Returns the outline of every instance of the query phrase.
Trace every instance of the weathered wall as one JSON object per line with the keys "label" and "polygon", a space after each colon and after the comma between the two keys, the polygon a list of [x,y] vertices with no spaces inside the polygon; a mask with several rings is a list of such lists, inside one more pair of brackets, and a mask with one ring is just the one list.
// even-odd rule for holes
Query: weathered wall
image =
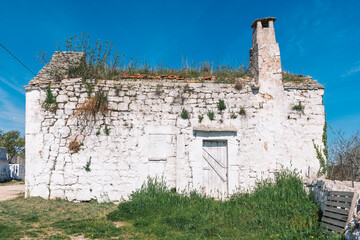
{"label": "weathered wall", "polygon": [[[80,79],[65,79],[51,84],[51,90],[56,97],[59,104],[56,114],[45,110],[41,106],[46,96],[47,83],[39,81],[31,82],[26,88],[26,192],[28,196],[37,196],[54,198],[59,197],[71,200],[88,200],[92,199],[117,201],[126,197],[146,180],[147,176],[164,175],[170,185],[180,190],[202,189],[204,178],[204,162],[202,158],[202,139],[225,139],[228,145],[228,190],[230,194],[239,189],[247,189],[253,186],[256,180],[270,176],[282,167],[296,168],[306,175],[315,176],[319,168],[312,141],[323,147],[322,136],[325,119],[322,102],[323,88],[317,83],[307,86],[287,86],[275,101],[271,95],[259,93],[247,85],[241,90],[236,90],[232,84],[169,82],[163,81],[99,81],[94,90],[101,87],[108,97],[111,114],[84,127],[74,116],[74,111],[88,96],[85,88]],[[78,153],[71,153],[68,146],[75,139],[84,145]],[[218,99],[224,99],[227,109],[221,113],[217,109]],[[292,110],[292,106],[300,101],[305,108],[303,113]],[[190,120],[184,120],[180,116],[183,107],[190,112]],[[210,121],[206,114],[209,109],[215,112],[215,121]],[[245,108],[246,116],[238,116],[241,105]],[[111,131],[108,137],[104,132],[104,122]],[[85,167],[91,158],[90,171],[86,171]],[[198,120],[198,115],[205,115],[201,124]],[[232,113],[238,114],[236,119],[231,118]]]}
{"label": "weathered wall", "polygon": [[9,162],[7,158],[7,156],[6,149],[1,147],[0,148],[0,182],[2,182],[9,181],[10,179]]}

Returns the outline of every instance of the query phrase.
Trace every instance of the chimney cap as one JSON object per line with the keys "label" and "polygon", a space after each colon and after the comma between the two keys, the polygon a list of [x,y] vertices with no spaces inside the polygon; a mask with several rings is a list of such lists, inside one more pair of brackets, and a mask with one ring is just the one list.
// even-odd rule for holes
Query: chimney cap
{"label": "chimney cap", "polygon": [[267,18],[263,18],[254,20],[254,21],[251,25],[252,28],[256,28],[257,22],[260,21],[261,21],[262,25],[264,26],[268,25],[268,22],[271,21],[275,22],[276,20],[276,18],[274,17],[265,17]]}

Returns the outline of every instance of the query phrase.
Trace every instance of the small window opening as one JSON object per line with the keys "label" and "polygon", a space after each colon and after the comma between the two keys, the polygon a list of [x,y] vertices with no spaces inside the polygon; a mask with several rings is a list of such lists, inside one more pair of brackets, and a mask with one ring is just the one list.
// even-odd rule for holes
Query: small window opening
{"label": "small window opening", "polygon": [[269,28],[269,23],[267,20],[266,22],[262,22],[262,28]]}

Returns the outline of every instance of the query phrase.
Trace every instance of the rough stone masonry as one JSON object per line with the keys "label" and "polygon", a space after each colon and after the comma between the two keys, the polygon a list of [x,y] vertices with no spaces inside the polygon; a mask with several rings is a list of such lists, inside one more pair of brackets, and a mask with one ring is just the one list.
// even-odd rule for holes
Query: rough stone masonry
{"label": "rough stone masonry", "polygon": [[[241,79],[245,83],[241,90],[234,89],[234,84],[165,80],[99,80],[93,90],[101,89],[107,95],[111,111],[105,116],[99,116],[98,120],[83,125],[75,116],[82,103],[88,99],[86,88],[80,79],[61,79],[53,78],[44,71],[58,65],[62,69],[68,67],[69,63],[63,64],[61,60],[64,54],[71,55],[75,63],[80,61],[83,57],[82,53],[56,52],[51,61],[26,87],[26,196],[40,196],[44,198],[63,198],[73,201],[87,201],[94,199],[101,201],[119,201],[128,197],[131,192],[139,188],[148,177],[162,176],[170,186],[180,191],[196,190],[217,198],[226,198],[237,191],[251,189],[257,180],[270,177],[282,168],[298,169],[306,177],[316,176],[320,166],[314,147],[314,143],[323,149],[322,135],[325,122],[325,114],[322,99],[325,88],[308,76],[301,84],[283,83],[279,47],[275,39],[274,24],[275,18],[256,19],[252,25],[253,33],[249,72],[253,73],[254,79]],[[42,107],[49,86],[58,104],[56,112],[46,110]],[[218,110],[217,105],[222,98],[227,108],[222,111]],[[184,119],[180,116],[184,108],[189,114],[189,119]],[[300,103],[304,107],[303,112],[292,108]],[[214,112],[214,120],[210,120],[207,114],[210,110]],[[73,143],[80,143],[74,152]],[[241,108],[245,110],[242,115],[238,114]]]}

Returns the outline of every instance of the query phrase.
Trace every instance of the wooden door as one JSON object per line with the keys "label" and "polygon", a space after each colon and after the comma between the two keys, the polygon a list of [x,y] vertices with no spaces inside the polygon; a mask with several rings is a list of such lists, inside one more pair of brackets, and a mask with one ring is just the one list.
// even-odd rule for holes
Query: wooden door
{"label": "wooden door", "polygon": [[228,172],[227,149],[227,141],[221,140],[203,140],[203,147],[202,152],[203,160],[203,194],[213,197],[217,199],[225,199],[228,194]]}

